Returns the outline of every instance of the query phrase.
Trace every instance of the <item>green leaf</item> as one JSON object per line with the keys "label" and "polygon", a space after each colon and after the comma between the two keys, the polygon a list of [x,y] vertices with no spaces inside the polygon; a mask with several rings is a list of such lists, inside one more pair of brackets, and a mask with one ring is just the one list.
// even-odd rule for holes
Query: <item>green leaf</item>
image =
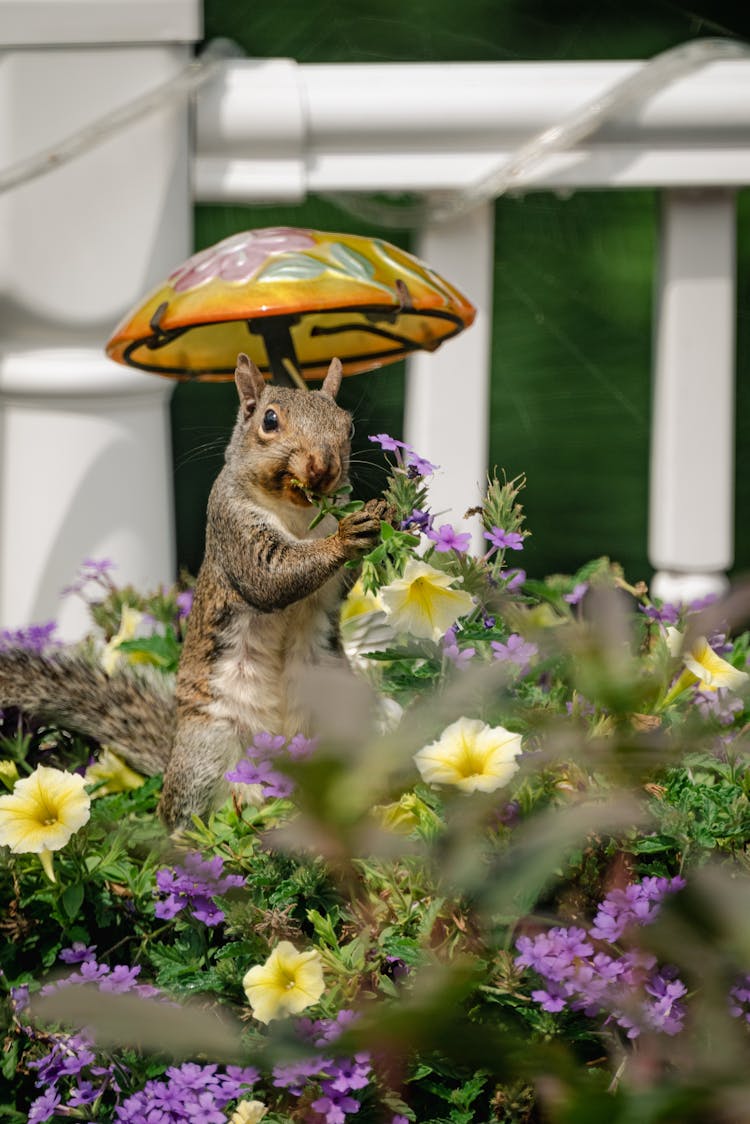
{"label": "green leaf", "polygon": [[343,244],[336,242],[331,247],[331,255],[344,272],[358,279],[368,281],[374,276],[375,267],[366,257]]}
{"label": "green leaf", "polygon": [[288,253],[273,260],[261,270],[255,278],[255,282],[285,280],[303,280],[317,278],[328,269],[326,264],[308,255],[301,253]]}
{"label": "green leaf", "polygon": [[66,888],[62,894],[61,899],[64,911],[71,920],[75,919],[78,914],[84,898],[84,889],[82,883],[74,883]]}

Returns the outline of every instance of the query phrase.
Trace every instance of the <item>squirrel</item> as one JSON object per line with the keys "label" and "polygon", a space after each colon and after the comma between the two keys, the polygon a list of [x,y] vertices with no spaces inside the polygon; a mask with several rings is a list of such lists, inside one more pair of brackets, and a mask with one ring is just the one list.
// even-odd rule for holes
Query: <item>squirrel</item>
{"label": "squirrel", "polygon": [[131,766],[148,775],[164,772],[159,812],[169,830],[189,825],[194,814],[204,815],[230,794],[224,774],[236,764],[257,733],[310,734],[300,684],[311,664],[347,665],[338,638],[338,613],[344,585],[343,565],[375,547],[388,505],[375,499],[337,521],[329,514],[310,531],[311,493],[330,495],[347,482],[352,428],[351,415],[335,403],[342,376],[341,361],[333,358],[320,390],[310,391],[268,384],[247,355],[239,354],[235,374],[240,410],[225,453],[225,463],[212,488],[208,502],[205,555],[198,576],[175,686],[124,666],[109,674],[76,652],[40,655],[18,648],[0,651],[0,707],[10,706],[111,744]]}

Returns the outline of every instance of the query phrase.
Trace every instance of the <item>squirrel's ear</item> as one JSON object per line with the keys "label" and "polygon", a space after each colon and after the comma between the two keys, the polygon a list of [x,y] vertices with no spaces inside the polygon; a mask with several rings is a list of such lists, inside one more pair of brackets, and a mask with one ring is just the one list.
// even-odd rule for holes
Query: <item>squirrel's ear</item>
{"label": "squirrel's ear", "polygon": [[249,418],[253,413],[265,385],[265,381],[261,373],[253,362],[243,353],[239,353],[235,371],[235,382],[238,392],[241,405],[245,418]]}
{"label": "squirrel's ear", "polygon": [[321,388],[321,392],[335,399],[340,388],[342,377],[342,365],[340,359],[333,357],[330,363],[329,368]]}

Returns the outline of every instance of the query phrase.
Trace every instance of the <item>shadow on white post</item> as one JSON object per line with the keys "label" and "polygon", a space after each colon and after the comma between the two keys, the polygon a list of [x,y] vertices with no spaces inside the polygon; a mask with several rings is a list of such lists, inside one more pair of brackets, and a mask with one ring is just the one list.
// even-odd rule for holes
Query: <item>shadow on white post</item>
{"label": "shadow on white post", "polygon": [[[452,281],[478,309],[473,327],[454,339],[445,342],[435,354],[416,353],[408,362],[405,414],[405,438],[423,456],[441,466],[430,489],[431,511],[457,526],[462,526],[465,509],[478,503],[484,491],[488,469],[490,357],[492,314],[494,252],[494,203],[483,204],[453,221],[422,228],[414,252]],[[466,528],[472,531],[474,549],[481,552],[486,546],[475,518]]]}
{"label": "shadow on white post", "polygon": [[[74,639],[87,627],[86,611],[75,599],[59,600],[60,590],[72,581],[83,557],[109,556],[117,565],[117,579],[150,588],[175,576],[171,454],[167,413],[170,383],[114,365],[103,354],[103,344],[120,317],[191,250],[191,210],[188,168],[188,108],[183,105],[163,109],[133,124],[67,164],[0,197],[0,549],[0,625],[9,628],[57,618],[63,638]],[[6,167],[54,145],[111,110],[162,84],[190,62],[189,42],[201,37],[199,0],[131,0],[82,5],[71,0],[0,0],[0,167]]]}
{"label": "shadow on white post", "polygon": [[649,558],[656,571],[651,588],[653,595],[669,601],[688,601],[727,589],[726,572],[733,563],[734,423],[735,376],[734,372],[736,241],[735,194],[730,190],[667,191],[663,194],[657,290],[654,391],[651,448]]}

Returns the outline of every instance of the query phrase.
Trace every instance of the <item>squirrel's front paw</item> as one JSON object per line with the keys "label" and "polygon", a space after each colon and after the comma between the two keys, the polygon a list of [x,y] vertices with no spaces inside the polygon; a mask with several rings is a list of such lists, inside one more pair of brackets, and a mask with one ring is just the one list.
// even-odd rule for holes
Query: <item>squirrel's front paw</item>
{"label": "squirrel's front paw", "polygon": [[387,504],[380,500],[371,500],[360,509],[347,515],[340,520],[337,533],[340,541],[348,558],[353,558],[374,549],[379,540],[381,520],[384,516]]}

